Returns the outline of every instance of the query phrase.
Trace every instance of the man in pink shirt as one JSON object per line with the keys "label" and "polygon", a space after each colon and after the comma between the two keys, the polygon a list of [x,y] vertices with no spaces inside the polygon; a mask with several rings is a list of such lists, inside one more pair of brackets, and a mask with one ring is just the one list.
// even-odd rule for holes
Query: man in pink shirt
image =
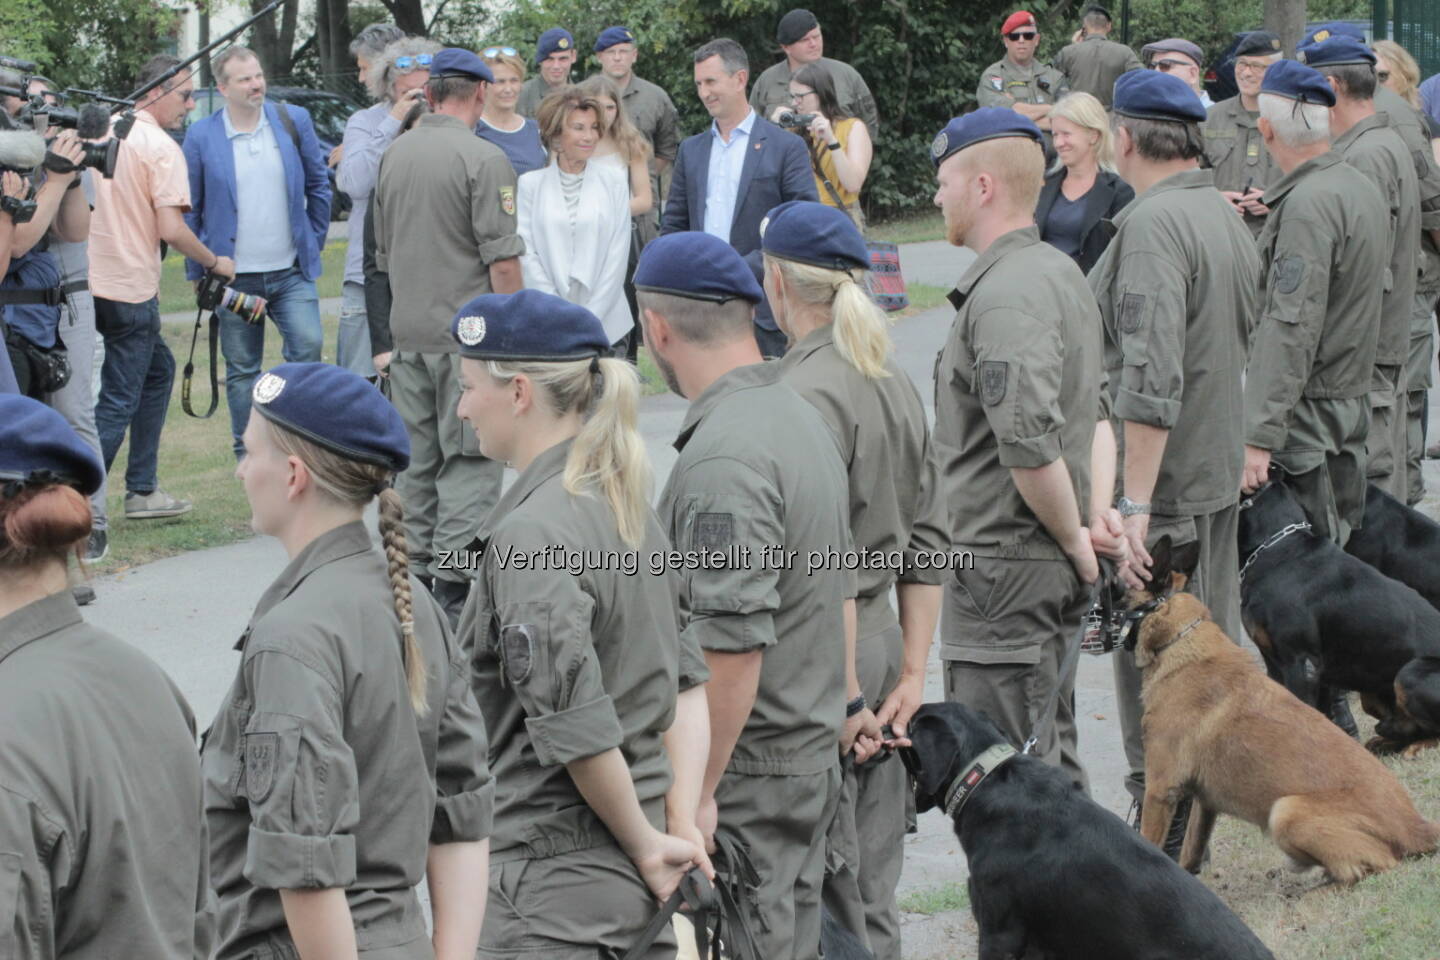
{"label": "man in pink shirt", "polygon": [[[104,337],[106,350],[95,419],[107,471],[129,429],[131,439],[126,475],[125,515],[129,519],[176,516],[191,511],[192,503],[171,496],[157,486],[157,456],[175,372],[174,357],[162,339],[158,303],[162,241],[218,274],[231,279],[236,271],[232,259],[215,255],[191,231],[181,216],[190,206],[188,175],[182,150],[165,130],[179,128],[193,100],[194,80],[187,69],[144,96],[136,111],[136,123],[121,147],[113,180],[97,179],[96,203],[90,231],[90,284],[95,301],[97,331]],[[180,63],[174,56],[156,55],[138,72],[137,87],[149,83]]]}

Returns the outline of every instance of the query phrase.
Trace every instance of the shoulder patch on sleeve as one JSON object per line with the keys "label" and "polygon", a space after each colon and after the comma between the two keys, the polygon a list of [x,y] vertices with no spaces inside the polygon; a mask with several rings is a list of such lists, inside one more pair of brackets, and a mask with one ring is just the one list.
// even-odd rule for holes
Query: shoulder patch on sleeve
{"label": "shoulder patch on sleeve", "polygon": [[1004,361],[981,361],[981,400],[984,405],[991,406],[998,404],[1005,396],[1008,373],[1008,363]]}
{"label": "shoulder patch on sleeve", "polygon": [[512,685],[524,684],[532,672],[534,657],[534,627],[528,623],[504,625],[501,630],[501,652],[503,657],[506,677]]}
{"label": "shoulder patch on sleeve", "polygon": [[1141,328],[1147,295],[1131,292],[1126,292],[1122,299],[1119,321],[1120,331],[1125,334],[1134,334]]}
{"label": "shoulder patch on sleeve", "polygon": [[500,186],[499,193],[502,209],[506,215],[514,216],[516,212],[515,190],[515,186]]}
{"label": "shoulder patch on sleeve", "polygon": [[244,734],[244,756],[246,794],[250,803],[262,803],[269,797],[274,785],[279,742],[279,733],[256,733]]}
{"label": "shoulder patch on sleeve", "polygon": [[734,515],[729,513],[698,513],[694,522],[692,541],[695,549],[722,550],[731,546],[734,540]]}
{"label": "shoulder patch on sleeve", "polygon": [[993,76],[988,79],[989,84],[996,92],[1003,92],[1004,88],[1004,82],[1001,76]]}
{"label": "shoulder patch on sleeve", "polygon": [[1274,266],[1274,284],[1277,292],[1286,295],[1294,293],[1299,287],[1304,275],[1305,265],[1303,260],[1299,256],[1293,255],[1279,257]]}

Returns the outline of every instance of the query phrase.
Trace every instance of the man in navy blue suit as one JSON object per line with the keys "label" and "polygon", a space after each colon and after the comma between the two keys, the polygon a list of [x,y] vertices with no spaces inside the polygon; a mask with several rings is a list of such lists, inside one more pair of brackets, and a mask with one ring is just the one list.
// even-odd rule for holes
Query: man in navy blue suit
{"label": "man in navy blue suit", "polygon": [[[768,211],[787,200],[819,200],[805,142],[755,113],[747,100],[748,56],[736,41],[724,37],[706,43],[693,54],[697,94],[714,120],[712,127],[681,142],[662,223],[662,234],[684,231],[703,231],[726,241],[749,262],[759,278],[761,258],[760,224]],[[765,357],[777,357],[785,353],[785,337],[776,326],[767,303],[762,301],[755,312],[756,338]]]}

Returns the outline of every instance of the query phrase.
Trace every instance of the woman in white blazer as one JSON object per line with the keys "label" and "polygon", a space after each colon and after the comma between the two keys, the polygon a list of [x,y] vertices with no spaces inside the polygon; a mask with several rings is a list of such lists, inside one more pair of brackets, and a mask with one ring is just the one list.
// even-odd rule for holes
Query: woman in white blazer
{"label": "woman in white blazer", "polygon": [[585,307],[599,317],[619,356],[623,357],[634,321],[623,288],[631,241],[630,191],[625,172],[614,166],[589,162],[601,137],[601,106],[569,85],[544,99],[537,114],[541,137],[552,159],[548,166],[519,176],[517,204],[518,228],[526,248],[522,264],[526,286],[556,295]]}

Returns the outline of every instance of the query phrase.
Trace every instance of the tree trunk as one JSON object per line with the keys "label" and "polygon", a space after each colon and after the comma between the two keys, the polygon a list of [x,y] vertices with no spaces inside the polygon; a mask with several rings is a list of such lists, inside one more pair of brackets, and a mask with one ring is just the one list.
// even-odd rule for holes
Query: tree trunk
{"label": "tree trunk", "polygon": [[[254,50],[267,77],[276,79],[288,77],[293,67],[292,51],[294,44],[298,10],[298,0],[287,0],[280,10],[279,23],[274,15],[263,18],[251,27],[248,45]],[[266,0],[251,0],[250,5],[252,12],[257,12],[266,5]]]}
{"label": "tree trunk", "polygon": [[381,0],[390,12],[396,25],[408,34],[419,36],[428,36],[428,31],[421,0]]}
{"label": "tree trunk", "polygon": [[1274,33],[1280,38],[1282,49],[1287,57],[1293,57],[1295,49],[1302,37],[1306,20],[1306,0],[1264,0],[1263,27],[1267,30]]}
{"label": "tree trunk", "polygon": [[353,71],[348,48],[351,40],[346,0],[319,0],[316,9],[316,40],[320,63],[321,82],[327,88],[339,90],[345,89],[345,76]]}

